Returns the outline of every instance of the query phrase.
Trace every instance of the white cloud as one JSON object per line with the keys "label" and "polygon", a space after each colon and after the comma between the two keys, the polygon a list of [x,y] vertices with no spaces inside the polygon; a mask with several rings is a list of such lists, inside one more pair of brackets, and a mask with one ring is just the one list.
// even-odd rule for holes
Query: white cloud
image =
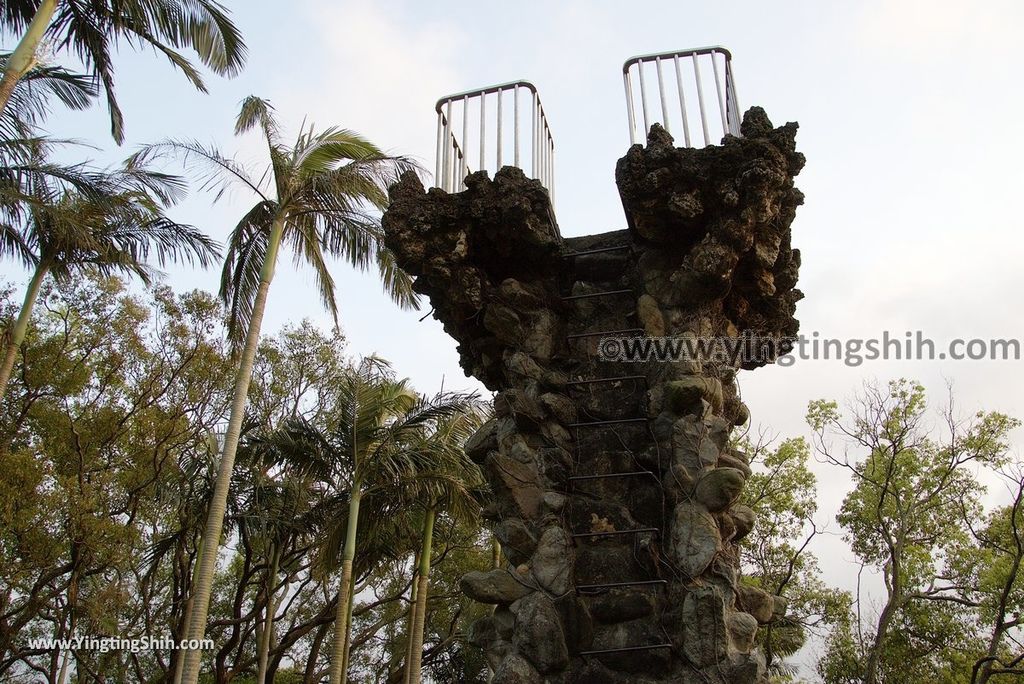
{"label": "white cloud", "polygon": [[311,5],[307,13],[314,28],[310,53],[316,55],[316,63],[308,67],[318,77],[315,83],[296,83],[287,100],[303,107],[303,113],[319,122],[340,124],[358,131],[375,141],[380,140],[392,150],[415,155],[428,167],[433,161],[434,121],[431,115],[436,99],[458,82],[457,57],[464,41],[461,32],[443,19],[420,22],[401,21],[402,13],[386,11],[380,4],[355,0],[338,3],[322,0]]}
{"label": "white cloud", "polygon": [[1004,1],[976,2],[957,2],[949,0],[880,0],[861,5],[861,15],[857,28],[862,46],[882,56],[891,55],[898,59],[909,58],[919,63],[934,64],[938,61],[950,61],[962,58],[965,52],[976,49],[993,50],[1007,49],[1019,40],[1019,23],[1022,17],[1020,3]]}

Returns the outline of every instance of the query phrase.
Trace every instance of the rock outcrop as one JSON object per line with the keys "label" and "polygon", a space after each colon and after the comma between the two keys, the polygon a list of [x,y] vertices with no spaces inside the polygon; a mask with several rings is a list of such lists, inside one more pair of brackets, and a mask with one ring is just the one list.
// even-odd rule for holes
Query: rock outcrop
{"label": "rock outcrop", "polygon": [[[736,503],[750,471],[746,455],[730,447],[730,431],[749,417],[736,389],[736,372],[772,362],[796,332],[798,252],[790,246],[790,224],[803,197],[792,182],[805,160],[795,149],[796,124],[775,128],[757,107],[745,115],[741,137],[727,136],[721,145],[699,149],[675,148],[671,137],[656,124],[645,146],[634,145],[617,164],[616,179],[629,226],[625,231],[562,240],[545,189],[514,167],[468,176],[464,192],[425,191],[417,176],[408,173],[391,190],[391,205],[384,217],[385,241],[458,345],[463,368],[496,392],[494,417],[467,444],[468,453],[483,469],[494,493],[484,512],[505,551],[505,568],[466,575],[461,586],[471,598],[496,605],[495,613],[473,625],[468,640],[486,650],[496,682],[605,684],[633,682],[755,683],[763,679],[764,661],[754,647],[756,629],[784,611],[784,602],[740,583],[737,544],[754,526],[753,511]],[[678,354],[637,361],[628,348],[630,336],[666,337],[676,341],[743,340],[744,353]]]}

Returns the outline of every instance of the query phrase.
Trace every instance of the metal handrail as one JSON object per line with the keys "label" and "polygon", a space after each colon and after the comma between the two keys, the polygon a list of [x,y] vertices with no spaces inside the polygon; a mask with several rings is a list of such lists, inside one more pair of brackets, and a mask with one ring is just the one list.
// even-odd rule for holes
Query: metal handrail
{"label": "metal handrail", "polygon": [[[638,142],[633,80],[635,72],[639,85],[641,114],[643,123],[643,133],[640,139],[645,140],[652,124],[658,120],[656,112],[648,112],[647,89],[644,74],[644,64],[653,64],[657,80],[660,109],[660,122],[671,134],[673,114],[678,114],[682,129],[684,146],[689,147],[695,146],[691,140],[690,127],[690,114],[699,114],[704,146],[712,144],[712,130],[726,134],[740,136],[740,114],[731,64],[731,54],[724,46],[707,47],[644,55],[632,57],[623,64],[623,74],[631,145]],[[715,102],[718,109],[721,128],[708,117],[702,75],[708,68],[708,62],[713,73],[716,93]],[[666,97],[666,79],[661,65],[669,60],[673,63],[675,75],[675,85],[678,104]],[[685,82],[689,82],[689,76],[684,80],[681,62],[689,60],[692,64],[693,84],[692,94],[696,96],[697,111],[693,113],[693,99],[687,104]],[[719,68],[720,60],[724,65],[724,97]]]}
{"label": "metal handrail", "polygon": [[[435,107],[438,118],[437,130],[436,169],[434,185],[448,192],[456,192],[465,188],[464,178],[472,171],[469,162],[470,139],[474,134],[479,143],[477,170],[497,170],[504,165],[511,165],[527,171],[525,164],[521,163],[520,91],[526,90],[528,99],[531,113],[529,164],[530,177],[540,180],[554,202],[554,175],[555,153],[552,134],[536,87],[527,81],[520,80],[454,94],[440,98]],[[512,108],[512,164],[508,164],[504,154],[508,140],[502,136],[506,131],[507,122],[502,114],[507,92],[511,92]],[[489,139],[488,124],[492,122],[487,109],[488,94],[496,96],[496,113],[493,139]],[[470,127],[470,106],[479,112],[478,126]],[[495,152],[493,166],[489,164],[488,149],[493,143]],[[461,138],[455,135],[456,122],[461,123]]]}

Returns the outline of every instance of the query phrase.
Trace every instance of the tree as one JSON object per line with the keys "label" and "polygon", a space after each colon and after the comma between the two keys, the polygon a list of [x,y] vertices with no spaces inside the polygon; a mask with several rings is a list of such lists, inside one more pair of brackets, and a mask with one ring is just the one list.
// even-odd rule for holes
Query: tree
{"label": "tree", "polygon": [[0,256],[17,256],[33,270],[19,314],[5,341],[3,362],[0,366],[0,401],[4,395],[41,286],[48,275],[61,283],[90,270],[106,275],[114,273],[134,274],[149,283],[154,270],[146,262],[152,253],[158,264],[181,260],[206,266],[219,254],[214,242],[191,226],[176,223],[165,216],[164,210],[180,196],[180,181],[174,177],[154,172],[132,161],[122,170],[106,173],[75,167],[62,170],[41,161],[34,164],[17,168],[5,179],[0,179],[0,197],[7,201],[8,213],[23,221],[15,239],[5,246],[0,243]]}
{"label": "tree", "polygon": [[[353,585],[353,568],[359,544],[360,511],[363,500],[370,497],[388,498],[398,510],[403,502],[402,492],[414,484],[419,489],[425,486],[437,494],[454,493],[450,475],[442,473],[442,457],[450,460],[453,447],[447,438],[460,439],[461,432],[438,432],[436,423],[459,425],[455,418],[472,410],[474,399],[471,395],[443,393],[429,399],[418,396],[410,387],[407,380],[394,380],[388,365],[373,357],[364,360],[340,387],[338,410],[329,433],[323,436],[324,451],[333,455],[334,464],[322,463],[336,471],[339,464],[347,471],[348,508],[341,567],[341,574],[330,673],[331,684],[347,681],[344,665],[349,651],[351,592]],[[424,527],[424,544],[429,544],[433,516],[428,514]]]}
{"label": "tree", "polygon": [[279,470],[276,461],[257,461],[250,464],[249,475],[250,485],[247,489],[247,502],[239,518],[245,532],[262,557],[265,579],[262,591],[263,619],[257,625],[257,659],[256,684],[266,684],[268,680],[269,657],[274,637],[275,617],[278,605],[275,599],[279,592],[278,576],[282,566],[298,560],[298,556],[309,549],[305,541],[310,531],[303,524],[303,516],[311,505],[311,490],[307,479],[296,473]]}
{"label": "tree", "polygon": [[1010,497],[1010,504],[996,508],[980,521],[966,520],[970,535],[966,543],[956,548],[948,560],[949,574],[958,578],[958,582],[969,589],[964,595],[976,602],[977,620],[985,642],[984,652],[977,657],[971,668],[971,684],[984,684],[1003,675],[1014,677],[1024,676],[1024,650],[1019,639],[1019,632],[1024,622],[1024,506],[1024,471],[1018,463],[999,472],[1000,479]]}
{"label": "tree", "polygon": [[263,431],[272,431],[283,426],[288,419],[301,418],[321,429],[326,429],[330,415],[337,403],[337,388],[351,369],[350,361],[344,355],[346,340],[338,328],[326,333],[307,319],[295,325],[286,325],[276,336],[262,340],[255,362],[246,413],[250,420]]}
{"label": "tree", "polygon": [[159,650],[140,655],[139,671],[124,654],[33,649],[29,640],[34,637],[63,637],[78,627],[79,634],[135,636],[166,634],[172,576],[164,582],[144,583],[144,550],[175,513],[175,501],[168,495],[173,482],[190,477],[183,465],[205,455],[207,434],[224,410],[230,389],[224,380],[229,364],[217,326],[221,311],[214,297],[197,294],[176,297],[163,287],[152,291],[149,301],[125,295],[124,283],[114,278],[46,284],[23,347],[26,364],[12,383],[0,413],[0,432],[10,447],[0,468],[0,579],[0,680],[16,679],[27,667],[55,682],[65,662],[71,661],[81,682],[99,671],[120,681],[149,681],[161,671]]}
{"label": "tree", "polygon": [[418,556],[418,566],[411,624],[409,658],[407,665],[407,681],[411,684],[420,684],[421,678],[422,660],[435,520],[439,511],[452,519],[454,524],[477,525],[479,518],[479,496],[484,485],[484,481],[478,467],[464,452],[464,444],[480,425],[480,415],[461,412],[438,421],[432,429],[418,435],[415,442],[409,445],[417,456],[415,479],[406,482],[416,489],[415,494],[425,509],[421,547]]}
{"label": "tree", "polygon": [[[322,418],[334,408],[337,384],[350,367],[344,355],[344,338],[338,330],[326,334],[307,320],[262,339],[255,364],[249,407],[228,503],[225,532],[235,548],[230,571],[219,571],[208,634],[218,646],[211,655],[214,682],[222,682],[252,671],[259,676],[261,651],[266,650],[266,681],[276,678],[283,658],[301,659],[296,650],[306,645],[304,635],[319,628],[324,599],[315,589],[324,580],[313,568],[314,553],[310,546],[313,522],[306,507],[321,501],[330,487],[293,468],[284,452],[293,445],[272,438],[288,418],[303,418],[321,427],[326,424]],[[183,474],[166,485],[164,507],[170,507],[160,540],[150,555],[154,563],[146,581],[158,594],[168,593],[169,633],[185,639],[192,576],[215,473],[215,460],[203,460],[199,463],[182,464]],[[276,589],[268,592],[275,552],[280,556]],[[171,651],[170,671],[180,676],[176,668],[178,651]],[[274,613],[270,631],[259,625]],[[268,610],[268,594],[272,595],[276,610]]]}
{"label": "tree", "polygon": [[[974,637],[955,616],[955,609],[974,608],[977,603],[965,594],[969,587],[940,568],[967,539],[966,521],[981,517],[980,499],[983,489],[970,468],[975,465],[999,468],[1006,462],[1007,436],[1020,422],[998,413],[979,413],[968,420],[958,419],[950,406],[943,414],[947,434],[938,438],[930,435],[925,423],[926,409],[924,390],[919,384],[897,379],[884,388],[869,384],[850,406],[851,419],[845,422],[835,402],[812,401],[807,420],[815,432],[818,448],[828,463],[847,470],[855,485],[843,502],[838,519],[854,552],[865,565],[877,569],[883,575],[885,594],[882,608],[859,648],[865,684],[889,680],[886,671],[902,677],[920,667],[920,677],[932,681],[962,681],[962,653],[975,648]],[[838,453],[825,436],[834,432],[861,451],[860,457],[852,460],[846,452]]]}
{"label": "tree", "polygon": [[119,144],[125,139],[123,117],[116,99],[112,53],[122,41],[130,45],[148,46],[164,56],[198,89],[205,92],[206,88],[198,71],[176,48],[193,48],[204,64],[220,75],[233,76],[241,69],[245,58],[246,48],[238,31],[220,4],[211,0],[131,0],[116,2],[105,0],[10,0],[4,4],[0,17],[4,29],[21,37],[15,49],[6,61],[0,86],[0,113],[6,108],[19,81],[38,65],[41,45],[47,41],[60,51],[68,51],[86,65],[92,77],[102,84],[110,113],[112,135]]}
{"label": "tree", "polygon": [[[217,432],[232,396],[230,360],[218,300],[199,292],[175,297],[167,288],[153,288],[150,301],[126,295],[123,281],[111,279],[45,283],[22,347],[23,361],[0,410],[0,435],[8,445],[0,477],[0,679],[87,681],[173,681],[180,652],[156,650],[142,652],[39,649],[31,640],[81,634],[134,638],[183,637],[203,525],[216,474]],[[342,381],[349,372],[338,337],[304,324],[263,340],[257,366],[265,372],[253,386],[258,410],[250,414],[232,485],[225,530],[233,549],[218,569],[210,615],[212,682],[279,680],[294,662],[304,682],[320,682],[328,667],[332,628],[338,612],[339,561],[346,538],[352,468],[331,434],[332,418],[342,410]],[[422,551],[427,502],[438,502],[430,550],[429,592],[424,593],[422,666],[437,681],[456,671],[463,682],[482,682],[485,665],[477,652],[462,646],[466,625],[487,609],[460,595],[458,580],[465,572],[490,566],[488,540],[469,517],[464,523],[441,506],[450,475],[431,446],[434,434],[453,434],[440,417],[400,433],[405,456],[400,479],[381,472],[363,487],[351,587],[356,601],[345,603],[352,679],[398,683],[409,660],[411,561],[416,549]],[[0,318],[13,319],[17,308],[0,292]]]}
{"label": "tree", "polygon": [[[463,524],[446,515],[438,515],[435,522],[429,579],[429,589],[424,616],[424,646],[421,664],[424,677],[434,681],[455,681],[481,684],[487,680],[487,665],[482,651],[466,643],[467,628],[476,620],[489,614],[493,607],[472,601],[460,591],[459,580],[467,571],[491,569],[489,537],[475,523]],[[410,586],[410,577],[416,584],[419,576],[410,569],[419,566],[419,552],[401,560],[373,581],[381,595],[395,587],[404,590],[403,603],[382,607],[354,623],[354,647],[364,641],[364,635],[375,633],[375,637],[352,656],[352,678],[364,682],[372,672],[377,675],[377,681],[395,684],[408,681],[412,629],[408,628],[414,611],[401,608],[408,602],[410,608],[416,601],[415,585]],[[415,529],[423,529],[421,521]]]}
{"label": "tree", "polygon": [[[462,516],[471,504],[460,497],[460,487],[468,486],[464,470],[455,466],[465,460],[460,449],[472,424],[475,396],[446,392],[427,399],[412,391],[407,379],[397,380],[388,364],[377,357],[367,357],[344,377],[338,386],[337,403],[323,430],[300,418],[290,419],[267,441],[295,467],[330,489],[312,516],[318,522],[321,556],[326,567],[336,567],[340,549],[341,575],[335,612],[335,633],[329,670],[331,682],[344,681],[347,673],[344,665],[351,647],[351,617],[358,562],[366,573],[372,573],[384,558],[401,559],[415,538],[408,513],[415,498],[431,494],[433,504],[448,500]],[[425,515],[424,529],[432,528],[431,515]]]}
{"label": "tree", "polygon": [[[212,501],[209,510],[190,623],[190,637],[201,638],[205,629],[225,510],[268,293],[282,243],[292,246],[298,262],[312,265],[322,301],[337,321],[337,301],[325,256],[341,257],[360,269],[377,263],[386,289],[400,304],[411,306],[416,302],[409,277],[398,269],[390,252],[383,247],[378,218],[368,212],[383,209],[387,203],[386,186],[413,165],[403,159],[389,156],[355,133],[331,127],[319,133],[304,129],[290,148],[282,142],[279,124],[268,101],[253,96],[244,100],[234,129],[238,135],[256,128],[262,133],[270,157],[267,173],[255,176],[216,150],[193,142],[169,141],[148,147],[137,155],[136,162],[163,154],[176,154],[203,171],[204,186],[225,189],[225,184],[241,183],[259,198],[231,233],[219,294],[229,307],[229,334],[234,342],[242,341],[234,395]],[[184,683],[195,684],[198,678],[201,652],[189,649],[184,657]]]}
{"label": "tree", "polygon": [[741,502],[752,509],[756,523],[750,533],[741,542],[744,581],[786,601],[786,613],[759,629],[757,634],[773,682],[793,681],[795,671],[783,659],[795,655],[806,643],[808,634],[823,635],[828,628],[839,628],[848,620],[850,597],[844,592],[827,587],[821,579],[817,560],[808,548],[820,532],[814,520],[818,498],[815,476],[808,467],[810,448],[803,438],[784,440],[775,449],[763,442],[754,445],[745,440],[738,447],[750,455],[751,474],[743,491]]}

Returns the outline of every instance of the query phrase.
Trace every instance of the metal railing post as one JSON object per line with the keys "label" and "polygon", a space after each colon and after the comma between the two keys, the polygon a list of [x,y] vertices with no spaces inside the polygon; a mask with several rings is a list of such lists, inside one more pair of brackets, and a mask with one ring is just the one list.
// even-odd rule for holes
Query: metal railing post
{"label": "metal railing post", "polygon": [[480,100],[480,134],[479,159],[478,168],[481,170],[486,169],[485,160],[486,126],[486,93],[482,93]]}
{"label": "metal railing post", "polygon": [[443,148],[444,139],[443,135],[444,129],[444,116],[441,112],[437,112],[437,132],[435,164],[435,171],[434,178],[435,186],[440,187],[442,166]]}
{"label": "metal railing post", "polygon": [[502,128],[503,124],[502,117],[502,110],[503,92],[499,90],[497,97],[497,117],[496,138],[497,142],[496,149],[496,166],[499,170],[502,166]]}
{"label": "metal railing post", "polygon": [[537,105],[538,97],[534,92],[532,102],[532,121],[531,126],[532,138],[531,161],[531,171],[533,176],[539,178],[538,171],[539,130],[538,121],[539,117],[538,104]]}
{"label": "metal railing post", "polygon": [[444,135],[444,175],[442,189],[449,191],[451,190],[450,180],[451,168],[453,161],[452,157],[453,153],[452,146],[452,101],[448,100],[446,110],[446,117]]}
{"label": "metal railing post", "polygon": [[716,101],[718,105],[723,129],[723,132],[728,133],[729,131],[726,112],[726,106],[723,97],[715,54],[713,52],[710,56],[712,64],[715,84],[717,97]]}
{"label": "metal railing post", "polygon": [[702,85],[701,81],[700,72],[696,55],[694,55],[692,60],[694,72],[698,102],[702,125],[704,142],[705,146],[710,144],[710,138],[708,130],[707,119],[704,102]]}
{"label": "metal railing post", "polygon": [[678,95],[680,106],[683,129],[684,134],[685,146],[691,146],[689,127],[684,94],[683,85],[680,68],[679,55],[673,56]]}
{"label": "metal railing post", "polygon": [[737,137],[741,135],[740,129],[741,117],[735,83],[730,60],[726,59],[725,65],[726,79],[727,96],[732,95],[729,100],[731,104],[730,121],[730,132]]}
{"label": "metal railing post", "polygon": [[640,94],[642,111],[642,115],[644,127],[644,139],[646,135],[650,128],[648,117],[646,93],[644,76],[643,63],[638,63],[638,72],[640,87]]}
{"label": "metal railing post", "polygon": [[462,123],[462,140],[463,142],[460,156],[459,177],[458,181],[455,187],[460,188],[465,188],[464,181],[466,175],[467,161],[466,157],[468,137],[468,123],[469,95],[463,96]]}
{"label": "metal railing post", "polygon": [[623,76],[625,91],[628,121],[630,137],[630,144],[636,144],[636,134],[633,107],[633,100],[630,73],[628,69],[624,71]]}
{"label": "metal railing post", "polygon": [[667,100],[665,96],[665,92],[661,61],[660,56],[655,60],[659,91],[659,97],[661,102],[661,106],[663,119],[663,125],[666,131],[670,133],[671,131],[670,127]]}
{"label": "metal railing post", "polygon": [[514,162],[514,166],[521,168],[520,161],[520,129],[519,106],[519,88],[515,86],[514,91]]}

